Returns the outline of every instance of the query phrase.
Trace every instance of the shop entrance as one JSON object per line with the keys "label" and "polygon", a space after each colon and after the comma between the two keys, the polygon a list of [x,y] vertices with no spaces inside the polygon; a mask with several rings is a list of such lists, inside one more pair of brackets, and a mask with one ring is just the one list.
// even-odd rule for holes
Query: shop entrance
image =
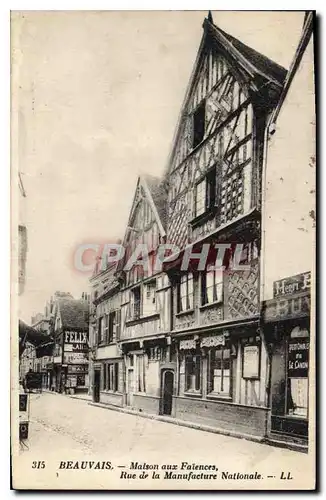
{"label": "shop entrance", "polygon": [[171,369],[162,371],[161,386],[161,414],[166,415],[171,415],[172,411],[173,396],[174,384],[174,373]]}
{"label": "shop entrance", "polygon": [[272,359],[272,405],[271,428],[272,432],[288,435],[298,438],[308,438],[308,408],[309,376],[309,334],[307,330],[296,327],[292,329],[290,335],[286,335],[282,342],[275,346]]}

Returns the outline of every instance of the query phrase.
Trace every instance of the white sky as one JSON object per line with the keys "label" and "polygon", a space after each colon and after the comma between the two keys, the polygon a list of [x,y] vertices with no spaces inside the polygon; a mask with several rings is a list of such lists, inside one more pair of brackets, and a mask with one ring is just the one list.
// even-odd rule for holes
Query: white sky
{"label": "white sky", "polygon": [[[139,173],[144,172],[160,175],[165,166],[180,108],[202,35],[202,23],[207,12],[90,12],[31,11],[14,15],[13,32],[20,35],[21,62],[19,82],[12,83],[20,86],[20,166],[27,195],[25,217],[28,230],[28,251],[25,293],[20,299],[20,317],[29,323],[32,314],[43,311],[45,303],[56,290],[69,291],[76,297],[88,289],[88,276],[73,271],[72,258],[74,248],[81,242],[108,242],[123,235]],[[289,66],[298,42],[303,20],[303,12],[228,12],[213,12],[214,22],[226,31],[285,67]]]}

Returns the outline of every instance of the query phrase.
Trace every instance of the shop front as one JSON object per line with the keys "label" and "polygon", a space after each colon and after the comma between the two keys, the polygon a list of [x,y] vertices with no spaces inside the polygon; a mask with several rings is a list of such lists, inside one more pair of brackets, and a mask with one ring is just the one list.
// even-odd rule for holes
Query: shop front
{"label": "shop front", "polygon": [[63,357],[61,381],[62,390],[67,393],[86,392],[88,391],[88,355],[89,351],[88,344],[88,332],[71,330],[67,330],[64,332],[63,343]]}
{"label": "shop front", "polygon": [[174,414],[177,418],[227,431],[231,431],[244,436],[248,435],[263,439],[266,433],[268,416],[266,384],[268,376],[268,356],[258,328],[258,321],[250,321],[237,326],[231,325],[226,328],[221,327],[200,332],[175,339],[178,353],[178,364],[176,392],[173,401]]}
{"label": "shop front", "polygon": [[77,364],[73,363],[67,365],[65,390],[70,394],[74,394],[77,392],[86,392],[88,387],[88,363],[81,364]]}
{"label": "shop front", "polygon": [[284,279],[274,283],[274,292],[278,290],[273,299],[265,302],[263,315],[265,336],[269,344],[271,359],[271,371],[270,394],[271,416],[269,434],[276,439],[283,439],[306,444],[308,440],[309,414],[309,385],[310,323],[310,273],[303,274]]}

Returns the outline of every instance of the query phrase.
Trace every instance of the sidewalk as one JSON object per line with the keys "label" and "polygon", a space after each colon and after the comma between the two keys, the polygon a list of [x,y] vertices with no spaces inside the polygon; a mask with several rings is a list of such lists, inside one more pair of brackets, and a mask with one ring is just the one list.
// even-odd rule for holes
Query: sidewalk
{"label": "sidewalk", "polygon": [[88,402],[92,402],[92,397],[86,393],[82,393],[78,394],[78,393],[73,395],[71,394],[59,393],[55,391],[52,391],[47,389],[43,389],[42,392],[48,393],[50,394],[54,394],[66,396],[77,399],[84,400]]}
{"label": "sidewalk", "polygon": [[[285,448],[294,451],[307,453],[308,449],[307,446],[302,445],[269,438],[240,433],[236,431],[232,431],[221,428],[215,427],[175,418],[170,416],[151,414],[130,408],[111,405],[104,403],[96,403],[92,401],[92,397],[87,394],[74,394],[76,395],[63,394],[63,395],[73,399],[77,399],[87,401],[88,405],[113,411],[132,415],[153,420],[160,421],[194,429],[235,438],[269,445],[275,447]],[[45,391],[54,394],[59,394],[52,391]]]}

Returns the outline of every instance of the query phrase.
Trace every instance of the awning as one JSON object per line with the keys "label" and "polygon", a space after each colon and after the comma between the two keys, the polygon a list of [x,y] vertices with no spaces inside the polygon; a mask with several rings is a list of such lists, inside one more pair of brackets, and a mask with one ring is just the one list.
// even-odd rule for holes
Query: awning
{"label": "awning", "polygon": [[27,342],[33,344],[36,348],[40,348],[43,350],[50,349],[53,344],[53,340],[51,336],[39,331],[23,322],[22,320],[19,320],[19,356],[21,356],[25,348]]}

